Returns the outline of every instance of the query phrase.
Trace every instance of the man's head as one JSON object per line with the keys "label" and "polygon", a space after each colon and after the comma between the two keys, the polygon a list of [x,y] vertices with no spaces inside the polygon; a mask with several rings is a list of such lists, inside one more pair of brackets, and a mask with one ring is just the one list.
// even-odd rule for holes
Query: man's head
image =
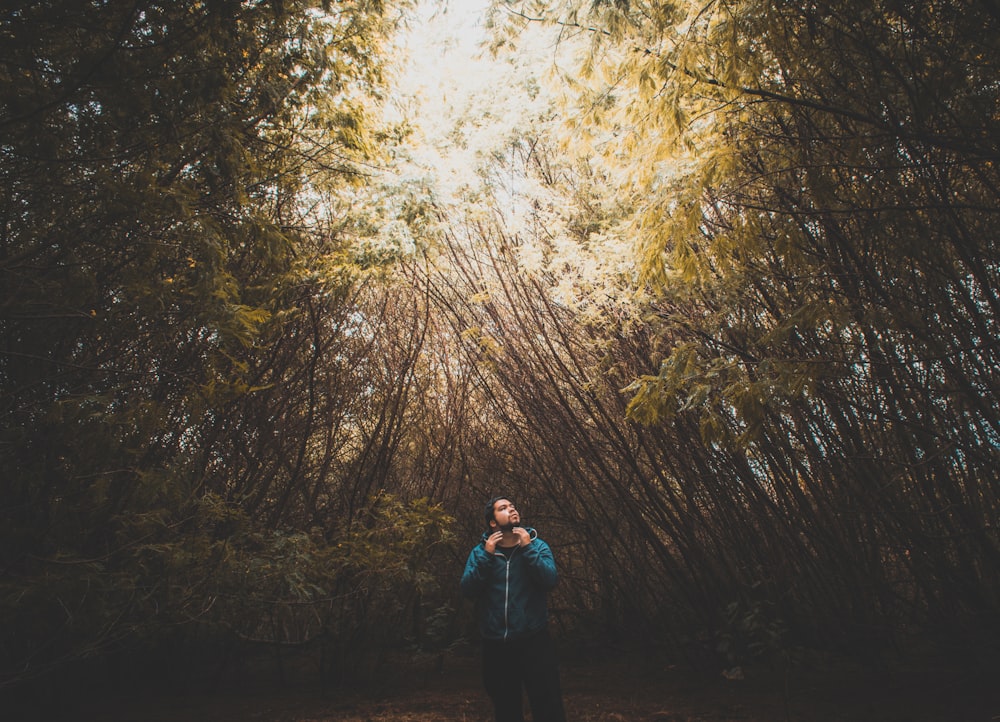
{"label": "man's head", "polygon": [[520,524],[520,517],[512,500],[506,496],[498,496],[491,499],[487,504],[484,511],[485,520],[488,526],[492,530],[501,529],[509,531],[514,526]]}

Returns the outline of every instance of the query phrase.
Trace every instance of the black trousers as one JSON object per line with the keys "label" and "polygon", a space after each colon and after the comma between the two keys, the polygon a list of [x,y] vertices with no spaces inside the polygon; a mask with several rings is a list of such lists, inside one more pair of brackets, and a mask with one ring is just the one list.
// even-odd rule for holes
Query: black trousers
{"label": "black trousers", "polygon": [[566,722],[554,643],[546,630],[532,636],[507,642],[484,640],[483,653],[483,677],[486,690],[494,705],[496,722],[523,722],[522,688],[527,694],[533,722]]}

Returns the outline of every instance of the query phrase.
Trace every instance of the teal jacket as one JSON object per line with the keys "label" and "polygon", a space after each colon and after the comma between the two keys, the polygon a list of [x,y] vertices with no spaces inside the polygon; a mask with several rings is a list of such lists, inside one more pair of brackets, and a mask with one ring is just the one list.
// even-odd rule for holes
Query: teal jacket
{"label": "teal jacket", "polygon": [[460,583],[463,594],[476,602],[480,632],[485,639],[510,641],[544,630],[548,624],[547,593],[555,586],[558,577],[554,557],[548,545],[538,537],[534,529],[525,527],[532,539],[530,544],[507,550],[507,557],[499,553],[489,554],[485,548],[486,533],[469,554]]}

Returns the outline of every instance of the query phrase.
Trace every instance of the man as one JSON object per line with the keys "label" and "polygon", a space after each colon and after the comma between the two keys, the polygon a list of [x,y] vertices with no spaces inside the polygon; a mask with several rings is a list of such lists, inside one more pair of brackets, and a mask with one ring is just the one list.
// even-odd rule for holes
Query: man
{"label": "man", "polygon": [[483,645],[483,676],[485,688],[494,705],[496,722],[523,722],[522,688],[527,694],[534,722],[566,722],[554,647],[547,628],[548,618],[546,595],[557,582],[557,571],[551,550],[532,528],[520,526],[521,518],[513,502],[507,496],[493,498],[487,503],[484,514],[488,529],[469,555],[461,581],[462,592],[476,602]]}

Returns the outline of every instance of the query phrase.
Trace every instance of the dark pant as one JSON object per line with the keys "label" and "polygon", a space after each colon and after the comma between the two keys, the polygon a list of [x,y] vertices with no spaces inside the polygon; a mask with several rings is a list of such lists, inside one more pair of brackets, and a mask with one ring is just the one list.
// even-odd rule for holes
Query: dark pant
{"label": "dark pant", "polygon": [[554,644],[546,630],[526,638],[506,642],[484,640],[483,653],[483,675],[485,687],[494,704],[496,722],[523,722],[522,688],[527,694],[534,722],[566,722]]}

